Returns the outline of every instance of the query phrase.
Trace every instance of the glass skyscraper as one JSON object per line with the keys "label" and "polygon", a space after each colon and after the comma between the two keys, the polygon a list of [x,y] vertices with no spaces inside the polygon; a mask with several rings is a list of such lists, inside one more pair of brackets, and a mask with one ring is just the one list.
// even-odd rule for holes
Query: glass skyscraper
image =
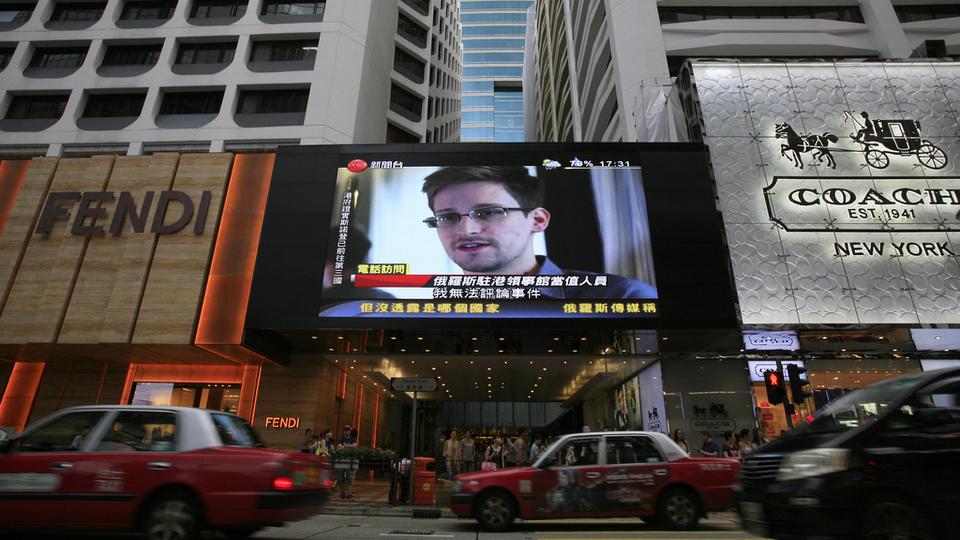
{"label": "glass skyscraper", "polygon": [[461,0],[461,15],[464,56],[463,66],[461,142],[520,142],[524,140],[523,121],[522,76],[527,11],[533,0]]}

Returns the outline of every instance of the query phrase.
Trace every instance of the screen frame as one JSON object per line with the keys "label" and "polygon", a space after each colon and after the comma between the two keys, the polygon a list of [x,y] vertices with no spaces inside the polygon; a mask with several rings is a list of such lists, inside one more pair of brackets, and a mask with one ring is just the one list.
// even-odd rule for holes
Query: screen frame
{"label": "screen frame", "polygon": [[[467,144],[397,144],[294,146],[278,148],[264,219],[246,317],[245,334],[343,328],[400,329],[596,329],[737,328],[738,321],[728,255],[722,233],[722,219],[717,207],[715,187],[708,172],[706,147],[692,143],[475,143]],[[646,196],[660,314],[649,318],[550,318],[546,319],[486,318],[320,317],[323,266],[328,256],[328,231],[334,209],[337,171],[353,159],[402,161],[405,167],[477,164],[479,156],[486,165],[539,165],[547,157],[563,162],[576,155],[639,160]],[[316,238],[302,238],[303,231],[317,230]],[[708,260],[690,259],[699,253]],[[678,212],[690,214],[686,220]]]}

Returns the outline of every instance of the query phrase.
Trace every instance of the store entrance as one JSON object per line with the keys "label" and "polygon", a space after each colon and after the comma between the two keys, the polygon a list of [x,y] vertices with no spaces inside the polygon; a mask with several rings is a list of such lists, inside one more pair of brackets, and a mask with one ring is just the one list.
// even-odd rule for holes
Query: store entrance
{"label": "store entrance", "polygon": [[[806,421],[814,412],[842,395],[874,383],[922,370],[919,362],[911,359],[895,358],[868,359],[852,357],[839,359],[829,359],[783,360],[782,364],[795,363],[808,369],[807,375],[813,395],[795,406],[795,412],[792,419],[793,425],[797,426]],[[790,429],[783,406],[770,404],[762,377],[762,371],[751,366],[752,391],[757,405],[758,418],[763,437],[768,440],[775,439]],[[775,366],[775,360],[767,362]]]}

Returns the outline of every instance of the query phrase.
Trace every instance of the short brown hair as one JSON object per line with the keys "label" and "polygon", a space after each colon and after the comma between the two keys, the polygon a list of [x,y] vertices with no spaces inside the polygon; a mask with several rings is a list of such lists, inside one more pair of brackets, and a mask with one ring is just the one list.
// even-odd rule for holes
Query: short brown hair
{"label": "short brown hair", "polygon": [[502,184],[505,190],[515,198],[522,208],[532,209],[543,206],[544,200],[544,189],[542,181],[537,177],[530,175],[528,169],[522,166],[451,166],[442,168],[426,177],[423,184],[422,191],[427,194],[429,207],[433,210],[434,198],[438,192],[449,186],[474,182],[493,182]]}

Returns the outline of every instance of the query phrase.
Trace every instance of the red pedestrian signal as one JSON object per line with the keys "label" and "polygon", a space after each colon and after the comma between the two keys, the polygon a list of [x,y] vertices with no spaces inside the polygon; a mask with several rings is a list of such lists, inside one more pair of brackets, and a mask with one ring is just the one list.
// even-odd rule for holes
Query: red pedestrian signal
{"label": "red pedestrian signal", "polygon": [[769,403],[774,405],[783,404],[786,400],[786,389],[784,385],[782,373],[776,370],[764,370],[764,379]]}

